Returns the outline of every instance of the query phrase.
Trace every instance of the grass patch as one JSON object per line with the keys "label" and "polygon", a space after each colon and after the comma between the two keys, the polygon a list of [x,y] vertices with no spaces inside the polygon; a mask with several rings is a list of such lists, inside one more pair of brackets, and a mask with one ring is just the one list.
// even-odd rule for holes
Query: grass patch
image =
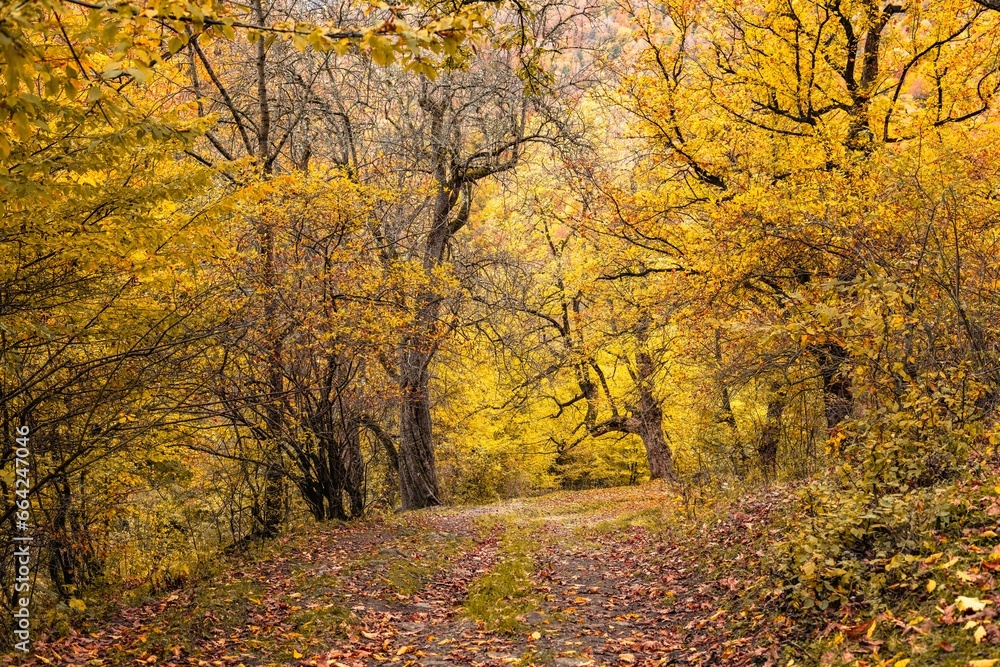
{"label": "grass patch", "polygon": [[382,560],[384,564],[382,568],[381,579],[392,591],[398,595],[407,597],[415,594],[425,588],[439,572],[446,568],[452,557],[468,546],[468,541],[451,536],[435,535],[420,536],[419,545],[411,545],[408,550],[391,550],[389,557]]}
{"label": "grass patch", "polygon": [[520,656],[518,663],[520,665],[553,665],[558,653],[551,649],[537,649],[533,647],[528,649],[525,653]]}
{"label": "grass patch", "polygon": [[664,509],[657,507],[650,507],[626,513],[614,518],[598,522],[593,528],[593,532],[600,535],[614,532],[631,527],[638,527],[647,529],[655,533],[664,533],[668,528],[668,523],[664,515]]}
{"label": "grass patch", "polygon": [[293,624],[294,631],[307,640],[320,639],[341,638],[346,636],[346,631],[352,618],[351,612],[336,602],[295,611],[289,616],[288,621]]}
{"label": "grass patch", "polygon": [[529,539],[528,530],[508,531],[504,536],[499,560],[493,568],[470,585],[465,611],[468,616],[484,624],[488,630],[508,634],[515,634],[524,630],[526,626],[517,618],[534,610],[538,604],[533,588],[534,561],[532,555],[535,543]]}
{"label": "grass patch", "polygon": [[418,592],[427,584],[437,569],[437,558],[432,562],[426,558],[419,562],[415,562],[403,559],[393,559],[384,570],[382,579],[391,590],[400,595],[409,596]]}
{"label": "grass patch", "polygon": [[453,556],[469,546],[470,540],[445,534],[412,532],[405,541],[395,541],[385,544],[381,550],[364,559],[353,562],[344,569],[343,575],[355,574],[360,571],[370,573],[372,579],[387,588],[398,596],[405,598],[413,595],[424,589],[441,570],[445,569]]}

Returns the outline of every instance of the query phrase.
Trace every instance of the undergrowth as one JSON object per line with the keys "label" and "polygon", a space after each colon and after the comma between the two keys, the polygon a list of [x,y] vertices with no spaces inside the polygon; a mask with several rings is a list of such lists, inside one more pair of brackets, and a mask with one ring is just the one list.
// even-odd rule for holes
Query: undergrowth
{"label": "undergrowth", "polygon": [[734,631],[767,647],[773,661],[782,665],[897,667],[989,665],[1000,657],[1000,628],[997,623],[1000,594],[996,574],[1000,569],[1000,476],[986,466],[972,466],[966,476],[933,486],[902,486],[880,493],[846,483],[832,475],[807,482],[769,489],[740,500],[720,499],[704,512],[705,522],[685,520],[705,549],[698,560],[718,583],[739,580],[727,603]]}

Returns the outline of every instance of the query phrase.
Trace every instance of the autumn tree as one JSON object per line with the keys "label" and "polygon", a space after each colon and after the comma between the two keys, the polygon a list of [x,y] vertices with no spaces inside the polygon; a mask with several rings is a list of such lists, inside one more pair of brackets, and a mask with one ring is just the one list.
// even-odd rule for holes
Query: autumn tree
{"label": "autumn tree", "polygon": [[[64,600],[103,576],[112,533],[129,523],[116,512],[171,474],[137,474],[145,466],[162,472],[177,462],[165,460],[166,444],[191,417],[188,412],[227,329],[218,275],[206,270],[207,263],[232,260],[226,241],[213,233],[230,211],[226,196],[233,188],[218,188],[212,177],[233,183],[246,176],[239,166],[212,172],[209,165],[177,162],[179,154],[199,155],[198,138],[213,142],[212,119],[177,93],[188,72],[182,57],[192,40],[205,47],[214,39],[235,39],[237,31],[275,36],[327,50],[355,48],[386,62],[398,57],[401,67],[433,74],[426,56],[435,51],[451,50],[482,22],[478,10],[466,6],[443,16],[424,13],[425,23],[412,28],[398,13],[382,25],[342,28],[297,22],[292,28],[263,26],[216,3],[193,9],[185,3],[159,2],[139,6],[41,0],[6,6],[0,12],[5,108],[0,136],[0,186],[4,191],[3,276],[1,417],[4,434],[23,424],[40,434],[33,452],[34,479],[29,498],[37,510],[42,557],[54,595]],[[12,533],[15,507],[5,492],[0,521]],[[1,455],[3,491],[11,490],[11,450]]]}
{"label": "autumn tree", "polygon": [[[857,417],[858,386],[871,382],[900,391],[929,367],[913,356],[916,349],[940,351],[944,339],[936,334],[923,342],[895,340],[890,349],[910,361],[904,377],[875,370],[870,349],[885,331],[859,314],[882,289],[905,291],[908,299],[936,290],[906,266],[927,266],[930,239],[944,232],[925,215],[939,220],[947,191],[927,187],[927,176],[907,176],[916,163],[941,173],[967,172],[978,159],[967,149],[992,113],[988,91],[997,75],[992,14],[972,3],[927,7],[848,3],[792,4],[749,6],[722,2],[699,5],[622,4],[642,45],[628,65],[612,64],[619,88],[606,90],[607,100],[631,116],[649,152],[637,177],[639,193],[617,190],[623,213],[611,231],[675,264],[706,297],[695,311],[728,321],[729,338],[743,338],[755,351],[737,377],[757,377],[748,387],[771,384],[771,395],[788,403],[803,393],[820,396],[827,435],[843,438],[841,425]],[[764,407],[756,445],[762,466],[772,467],[775,433],[781,433],[782,409],[773,399]],[[735,434],[730,389],[724,387],[722,411]],[[897,312],[900,318],[913,317],[920,308],[914,303]],[[938,265],[958,270],[954,260],[938,254]],[[747,326],[767,332],[767,336],[746,336]],[[984,363],[980,376],[989,383],[991,362]],[[963,305],[952,313],[956,323],[965,318]],[[809,414],[803,414],[805,433],[812,433]]]}

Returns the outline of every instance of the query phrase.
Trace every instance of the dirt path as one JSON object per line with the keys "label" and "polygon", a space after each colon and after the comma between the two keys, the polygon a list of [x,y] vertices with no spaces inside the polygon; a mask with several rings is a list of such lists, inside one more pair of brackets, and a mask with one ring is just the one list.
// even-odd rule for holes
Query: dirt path
{"label": "dirt path", "polygon": [[[726,640],[723,614],[716,608],[719,592],[695,574],[694,555],[658,530],[663,508],[655,493],[630,491],[565,494],[466,509],[425,512],[349,526],[319,528],[283,541],[251,563],[203,583],[123,611],[112,624],[95,624],[77,635],[42,643],[30,664],[303,665],[346,667],[380,664],[423,665],[551,665],[570,667],[586,665],[751,664],[740,642]],[[478,619],[469,606],[470,590],[485,604]]]}

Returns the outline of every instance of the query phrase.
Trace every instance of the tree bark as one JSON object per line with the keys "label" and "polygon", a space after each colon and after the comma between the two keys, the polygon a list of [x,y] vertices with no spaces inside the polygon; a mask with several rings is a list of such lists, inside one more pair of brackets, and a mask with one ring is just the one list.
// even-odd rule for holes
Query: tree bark
{"label": "tree bark", "polygon": [[[278,441],[282,418],[280,402],[284,386],[281,364],[282,346],[278,331],[277,321],[278,299],[276,292],[275,241],[273,228],[266,220],[259,220],[257,232],[260,251],[263,259],[262,278],[266,292],[264,312],[264,321],[268,362],[267,374],[269,394],[265,411],[267,439],[262,443],[267,463],[265,471],[262,525],[259,532],[266,538],[277,535],[284,520],[285,473],[283,468],[281,447]],[[257,158],[264,180],[269,179],[272,171],[270,157],[270,102],[268,97],[266,68],[267,60],[265,40],[261,39],[257,43],[255,65],[259,112],[257,139]],[[253,7],[259,25],[265,25],[266,17],[261,0],[254,0]]]}
{"label": "tree bark", "polygon": [[727,425],[732,437],[732,445],[730,449],[730,459],[737,477],[744,477],[749,466],[746,453],[732,406],[731,395],[723,375],[725,370],[723,362],[721,330],[715,329],[715,360],[717,365],[718,383],[720,392],[721,412],[721,421]]}
{"label": "tree bark", "polygon": [[837,343],[830,343],[814,346],[823,385],[822,390],[828,430],[834,428],[850,415],[853,409],[854,398],[850,380],[845,371],[848,354],[847,350]]}
{"label": "tree bark", "polygon": [[781,430],[781,420],[785,406],[784,396],[779,393],[771,398],[768,403],[765,423],[758,444],[758,453],[761,469],[766,481],[770,482],[776,478],[777,468],[777,456]]}
{"label": "tree bark", "polygon": [[[419,104],[429,122],[428,135],[430,165],[436,187],[429,228],[422,247],[422,268],[428,276],[444,261],[450,241],[469,222],[474,185],[482,179],[512,168],[520,158],[518,148],[523,139],[521,126],[510,141],[462,158],[463,143],[461,113],[454,108],[456,90],[449,85],[440,85],[436,91],[426,84],[420,94]],[[439,312],[443,296],[429,289],[415,298],[416,317],[412,330],[399,346],[400,436],[398,457],[402,506],[405,511],[440,504],[435,463],[429,393],[429,367],[437,346]],[[501,159],[506,151],[509,157]]]}
{"label": "tree bark", "polygon": [[662,427],[663,412],[659,402],[654,395],[654,376],[656,368],[653,358],[648,349],[651,320],[649,313],[644,313],[635,329],[638,347],[636,353],[634,379],[639,399],[638,405],[633,410],[633,416],[629,421],[634,421],[634,431],[641,439],[646,450],[651,479],[664,479],[672,481],[675,477],[674,461],[671,449],[668,444]]}
{"label": "tree bark", "polygon": [[345,487],[350,503],[350,512],[351,518],[358,518],[363,514],[365,503],[365,477],[364,462],[360,444],[360,433],[361,425],[359,420],[352,418],[346,422],[345,428],[346,430],[343,449],[345,476]]}
{"label": "tree bark", "polygon": [[639,406],[630,422],[634,420],[634,431],[640,437],[646,450],[651,479],[660,479],[673,480],[675,476],[673,456],[662,427],[663,411],[652,390],[652,381],[654,366],[651,356],[643,349],[636,354],[636,374],[638,381]]}
{"label": "tree bark", "polygon": [[[399,470],[401,500],[403,510],[417,509],[440,504],[433,440],[429,393],[429,366],[435,351],[434,335],[442,296],[428,291],[417,295],[417,313],[413,332],[402,341],[399,352],[400,425]],[[443,261],[449,240],[468,220],[472,185],[455,179],[449,173],[449,138],[444,116],[448,98],[436,102],[426,95],[421,101],[421,106],[428,115],[431,123],[430,133],[434,155],[434,175],[437,185],[430,228],[424,243],[422,262],[423,270],[429,274]],[[462,204],[453,220],[453,214],[463,193]]]}
{"label": "tree bark", "polygon": [[403,362],[400,369],[401,402],[400,407],[400,443],[398,458],[402,506],[404,510],[418,509],[440,504],[433,443],[429,393],[428,355],[421,353],[415,341],[408,341],[401,353]]}

